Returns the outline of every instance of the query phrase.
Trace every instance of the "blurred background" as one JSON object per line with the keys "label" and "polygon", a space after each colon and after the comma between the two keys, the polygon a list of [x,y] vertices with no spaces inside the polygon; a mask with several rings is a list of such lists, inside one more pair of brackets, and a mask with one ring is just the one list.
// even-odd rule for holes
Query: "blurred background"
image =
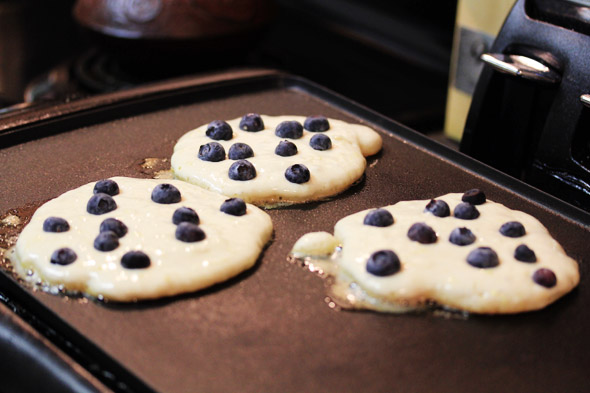
{"label": "blurred background", "polygon": [[[453,148],[590,212],[590,117],[590,75],[586,72],[590,56],[590,3],[586,0],[143,0],[0,0],[0,119],[46,102],[67,102],[84,97],[183,76],[203,74],[247,67],[273,68],[307,78]],[[485,68],[480,56],[491,51],[498,52],[489,58],[497,64]],[[507,76],[506,70],[514,68],[524,67],[526,72]]]}
{"label": "blurred background", "polygon": [[333,0],[174,0],[0,0],[0,110],[5,112],[26,107],[30,103],[52,100],[65,101],[174,77],[242,67],[272,67],[305,77],[424,133],[439,132],[443,130],[457,6],[457,1],[399,0]]}

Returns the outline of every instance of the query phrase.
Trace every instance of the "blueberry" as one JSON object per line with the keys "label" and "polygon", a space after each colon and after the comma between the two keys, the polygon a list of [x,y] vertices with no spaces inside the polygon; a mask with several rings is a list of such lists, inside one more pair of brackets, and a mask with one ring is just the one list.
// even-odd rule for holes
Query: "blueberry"
{"label": "blueberry", "polygon": [[529,263],[533,263],[537,261],[535,252],[527,246],[524,244],[520,244],[515,250],[514,254],[514,258],[520,261]]}
{"label": "blueberry", "polygon": [[365,225],[380,227],[385,227],[390,226],[394,223],[394,219],[391,213],[387,210],[380,208],[370,211],[365,217],[363,223]]}
{"label": "blueberry", "polygon": [[275,154],[281,156],[285,157],[290,156],[297,154],[297,146],[293,143],[287,140],[279,142],[279,143],[275,149]]}
{"label": "blueberry", "polygon": [[130,251],[125,253],[121,259],[121,264],[124,268],[131,269],[138,269],[145,268],[149,267],[151,263],[150,258],[146,254],[141,251]]}
{"label": "blueberry", "polygon": [[72,263],[77,259],[77,255],[72,249],[68,248],[59,248],[53,252],[50,258],[50,262],[53,264],[62,265],[68,265]]}
{"label": "blueberry", "polygon": [[552,270],[545,268],[540,268],[534,272],[532,279],[536,283],[546,288],[550,288],[556,285],[557,281],[556,276]]}
{"label": "blueberry", "polygon": [[310,140],[310,146],[315,150],[323,151],[331,149],[332,146],[331,139],[327,136],[323,134],[315,134]]}
{"label": "blueberry", "polygon": [[449,237],[449,241],[454,244],[461,246],[468,245],[472,244],[475,240],[475,235],[467,228],[464,227],[460,228],[455,228],[451,233]]}
{"label": "blueberry", "polygon": [[217,162],[225,160],[225,151],[222,145],[216,142],[211,142],[200,146],[198,154],[198,158],[204,161]]}
{"label": "blueberry", "polygon": [[499,265],[499,260],[497,255],[495,251],[488,247],[479,247],[470,252],[467,257],[467,262],[471,265],[478,268],[490,268],[495,267]]}
{"label": "blueberry", "polygon": [[234,160],[244,159],[252,157],[254,153],[251,147],[244,143],[235,143],[229,148],[228,155],[229,159]]}
{"label": "blueberry", "polygon": [[242,199],[238,198],[231,198],[224,201],[219,210],[225,213],[236,216],[241,216],[245,214],[247,208],[246,204]]}
{"label": "blueberry", "polygon": [[307,183],[310,179],[310,173],[308,168],[302,164],[295,164],[287,168],[285,172],[285,178],[290,182],[298,184]]}
{"label": "blueberry", "polygon": [[326,131],[330,129],[330,125],[328,120],[326,117],[319,115],[310,116],[305,119],[304,124],[304,128],[309,131],[316,132],[321,132]]}
{"label": "blueberry", "polygon": [[453,213],[455,217],[461,219],[470,220],[478,218],[480,214],[475,206],[467,202],[463,202],[458,204],[455,208]]}
{"label": "blueberry", "polygon": [[228,175],[230,179],[240,181],[245,181],[250,180],[256,177],[256,170],[252,163],[246,160],[238,160],[231,165],[228,171]]}
{"label": "blueberry", "polygon": [[107,194],[111,196],[115,196],[115,195],[119,194],[119,189],[118,184],[114,181],[110,179],[106,179],[96,182],[93,191],[94,194],[101,193]]}
{"label": "blueberry", "polygon": [[189,222],[182,222],[176,227],[175,237],[179,240],[185,242],[195,242],[203,240],[205,238],[205,234],[203,230],[197,225]]}
{"label": "blueberry", "polygon": [[502,235],[513,238],[521,237],[525,235],[526,231],[523,225],[519,222],[515,221],[510,221],[512,222],[507,222],[502,225],[499,230]]}
{"label": "blueberry", "polygon": [[109,195],[104,193],[97,193],[92,196],[89,200],[87,204],[87,212],[91,214],[98,215],[104,214],[114,210],[117,208],[117,205],[113,198]]}
{"label": "blueberry", "polygon": [[374,275],[379,276],[387,276],[392,275],[400,271],[401,267],[400,261],[397,255],[393,251],[389,250],[383,250],[372,253],[367,261],[366,268],[367,272]]}
{"label": "blueberry", "polygon": [[162,183],[157,185],[153,190],[151,196],[152,201],[162,204],[170,204],[177,203],[181,201],[181,194],[179,190],[174,186],[170,184],[166,183]]}
{"label": "blueberry", "polygon": [[48,232],[64,232],[69,231],[70,227],[68,223],[65,219],[58,217],[48,217],[43,224],[43,231]]}
{"label": "blueberry", "polygon": [[214,120],[207,126],[206,133],[207,136],[214,140],[231,140],[233,136],[233,132],[231,126],[227,122],[220,120]]}
{"label": "blueberry", "polygon": [[110,251],[116,249],[119,245],[119,238],[115,232],[111,231],[103,231],[105,232],[100,232],[98,236],[94,239],[94,248],[100,251]]}
{"label": "blueberry", "polygon": [[303,133],[303,126],[299,122],[295,121],[284,121],[277,126],[275,130],[275,135],[282,138],[298,139],[302,137]]}
{"label": "blueberry", "polygon": [[106,218],[100,225],[99,232],[109,231],[113,232],[120,238],[124,237],[128,231],[127,227],[124,223],[117,219],[113,218]]}
{"label": "blueberry", "polygon": [[177,225],[183,222],[189,222],[197,225],[201,222],[198,215],[193,208],[185,207],[181,207],[176,209],[172,217],[172,222]]}
{"label": "blueberry", "polygon": [[470,203],[473,205],[478,205],[482,204],[486,202],[486,197],[484,193],[480,190],[478,189],[471,189],[464,193],[462,197],[462,201],[465,202]]}
{"label": "blueberry", "polygon": [[262,119],[260,115],[255,113],[248,113],[243,116],[240,122],[239,128],[245,131],[255,132],[260,131],[264,129],[264,124]]}
{"label": "blueberry", "polygon": [[440,217],[446,217],[450,215],[450,209],[448,205],[445,201],[441,200],[430,199],[432,200],[426,205],[425,210],[426,211],[431,213],[435,216]]}
{"label": "blueberry", "polygon": [[422,244],[429,244],[437,242],[437,236],[434,230],[429,226],[423,223],[414,223],[409,229],[407,235],[411,240],[416,241]]}

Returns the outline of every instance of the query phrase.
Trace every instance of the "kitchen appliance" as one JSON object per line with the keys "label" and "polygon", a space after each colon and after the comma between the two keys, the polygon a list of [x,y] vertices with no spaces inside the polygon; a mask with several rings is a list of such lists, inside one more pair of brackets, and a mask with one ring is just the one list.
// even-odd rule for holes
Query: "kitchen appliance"
{"label": "kitchen appliance", "polygon": [[[331,310],[325,299],[324,281],[285,259],[295,239],[311,229],[331,231],[338,218],[355,211],[408,199],[427,198],[472,187],[486,188],[489,198],[537,216],[571,255],[584,262],[590,257],[590,244],[578,240],[589,236],[590,215],[442,145],[405,126],[425,131],[442,127],[454,10],[453,1],[315,0],[281,1],[279,14],[243,59],[227,56],[213,64],[207,58],[184,69],[162,60],[157,66],[128,59],[133,50],[108,51],[109,47],[93,40],[74,54],[51,59],[55,67],[28,84],[32,105],[24,110],[9,109],[0,115],[0,189],[7,191],[0,200],[0,213],[30,215],[40,203],[82,183],[116,174],[143,177],[154,175],[142,165],[145,158],[168,158],[176,139],[187,130],[216,118],[232,118],[255,109],[270,114],[321,112],[331,117],[373,125],[384,137],[384,152],[372,158],[363,181],[333,200],[269,211],[275,224],[275,238],[253,269],[228,282],[202,292],[137,304],[118,304],[52,295],[22,284],[5,264],[0,272],[0,324],[0,352],[1,390],[35,392],[43,390],[64,392],[289,391],[524,391],[588,390],[587,372],[590,319],[583,311],[589,307],[587,264],[581,263],[581,287],[541,312],[490,317],[451,314],[397,315]],[[49,42],[70,49],[71,33]],[[25,0],[36,5],[32,10],[42,14],[49,1]],[[235,66],[274,66],[288,73]],[[127,38],[120,47],[133,48],[134,39]],[[167,79],[188,73],[198,74],[178,79]],[[15,234],[0,233],[0,242]]]}
{"label": "kitchen appliance", "polygon": [[481,56],[486,65],[476,87],[461,143],[460,150],[488,164],[586,210],[590,209],[590,94],[590,2],[574,0],[518,0],[508,16],[489,53]]}
{"label": "kitchen appliance", "polygon": [[[216,392],[305,391],[372,392],[397,390],[410,392],[505,391],[533,392],[588,391],[590,325],[588,279],[589,241],[590,215],[387,118],[307,80],[279,72],[264,70],[243,70],[169,81],[102,95],[12,116],[0,122],[0,187],[11,192],[0,200],[0,212],[9,211],[26,219],[41,202],[82,184],[115,175],[151,178],[154,170],[142,166],[146,158],[169,158],[177,139],[187,131],[214,118],[232,119],[254,109],[272,115],[291,113],[322,113],[330,117],[369,125],[383,135],[383,151],[370,159],[363,180],[339,196],[326,201],[268,210],[274,225],[274,239],[252,269],[224,283],[202,291],[151,301],[123,304],[52,295],[23,283],[4,269],[0,270],[0,300],[92,377],[114,392]],[[357,211],[411,199],[425,199],[476,187],[484,190],[490,199],[536,216],[580,264],[581,286],[542,311],[510,315],[467,315],[444,312],[402,315],[330,309],[323,280],[286,258],[297,238],[310,231],[331,231],[340,218]],[[15,367],[15,359],[1,358],[10,376],[34,384],[27,366]],[[61,381],[81,380],[77,367],[54,367]],[[58,366],[50,350],[28,359],[28,363]],[[0,240],[10,239],[10,228],[0,226]],[[49,390],[44,379],[28,392]],[[72,390],[57,386],[53,391],[68,392]],[[5,345],[21,345],[16,337],[12,342]],[[2,387],[16,386],[3,380]]]}

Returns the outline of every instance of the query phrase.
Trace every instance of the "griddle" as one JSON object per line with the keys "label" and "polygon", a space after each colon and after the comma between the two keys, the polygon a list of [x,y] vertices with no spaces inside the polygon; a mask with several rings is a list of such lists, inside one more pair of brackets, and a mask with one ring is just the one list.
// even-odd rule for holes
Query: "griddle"
{"label": "griddle", "polygon": [[[346,192],[330,200],[269,210],[274,226],[274,238],[254,268],[225,283],[198,292],[158,300],[128,304],[104,303],[52,295],[23,284],[8,271],[0,273],[0,299],[14,312],[114,392],[393,392],[458,392],[462,391],[577,392],[590,390],[590,345],[589,240],[590,218],[588,214],[429,139],[420,134],[309,81],[273,70],[237,70],[218,74],[171,81],[18,114],[0,120],[0,212],[30,212],[45,201],[82,184],[112,176],[149,177],[153,174],[141,166],[145,158],[169,158],[176,140],[187,131],[216,119],[232,119],[250,111],[270,115],[320,115],[369,125],[379,131],[384,138],[383,152],[369,158],[365,178]],[[402,200],[431,198],[450,192],[462,192],[473,187],[484,189],[488,198],[536,216],[580,265],[581,281],[577,289],[543,310],[513,315],[459,315],[430,313],[391,314],[330,309],[324,280],[286,259],[293,243],[303,234],[312,231],[331,231],[340,218],[363,209],[392,204]]]}

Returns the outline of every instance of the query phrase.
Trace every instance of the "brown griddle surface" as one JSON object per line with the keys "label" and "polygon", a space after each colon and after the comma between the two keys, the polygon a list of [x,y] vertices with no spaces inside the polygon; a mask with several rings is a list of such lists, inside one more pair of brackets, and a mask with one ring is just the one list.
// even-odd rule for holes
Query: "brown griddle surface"
{"label": "brown griddle surface", "polygon": [[[295,392],[391,392],[499,392],[576,392],[590,389],[590,308],[587,264],[590,253],[588,229],[433,154],[379,128],[384,138],[383,152],[370,159],[364,181],[333,200],[268,211],[274,223],[275,238],[253,269],[217,287],[196,293],[137,304],[102,304],[69,299],[29,290],[35,298],[156,391],[167,392]],[[506,316],[470,316],[466,319],[425,314],[398,315],[331,310],[326,303],[323,280],[286,259],[292,245],[304,233],[323,230],[331,232],[337,220],[356,211],[409,199],[425,199],[451,192],[461,192],[474,187],[483,188],[490,199],[537,216],[572,257],[579,261],[582,279],[578,289],[542,311]],[[281,87],[215,98],[84,127],[0,149],[0,212],[49,199],[88,182],[116,175],[143,177],[139,165],[146,157],[169,158],[176,140],[187,131],[216,119],[231,119],[252,111],[269,115],[300,114],[321,114],[355,123],[364,121],[302,89]]]}

